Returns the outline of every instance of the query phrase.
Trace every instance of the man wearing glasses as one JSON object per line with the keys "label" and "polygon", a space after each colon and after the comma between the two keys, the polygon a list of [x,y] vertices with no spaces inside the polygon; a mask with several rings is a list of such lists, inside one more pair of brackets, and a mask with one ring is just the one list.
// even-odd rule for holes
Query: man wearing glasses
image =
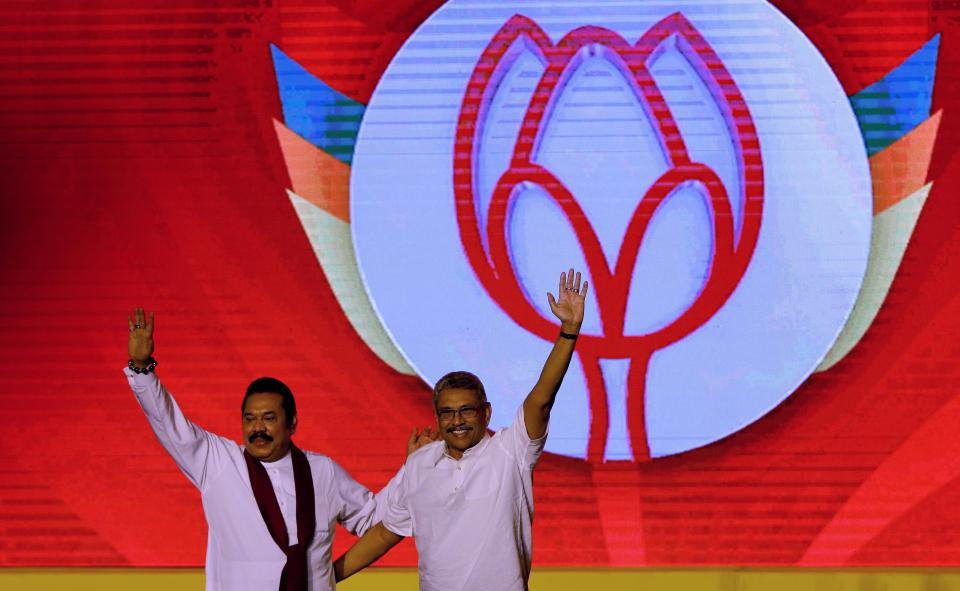
{"label": "man wearing glasses", "polygon": [[434,403],[441,440],[426,445],[411,455],[391,484],[395,486],[388,495],[381,522],[374,526],[333,565],[338,582],[366,567],[406,536],[414,536],[418,550],[420,591],[482,590],[513,591],[526,589],[531,566],[533,501],[532,473],[545,443],[550,412],[572,356],[583,317],[587,283],[573,269],[561,274],[559,297],[547,294],[551,310],[561,323],[560,332],[538,380],[520,408],[513,425],[489,436],[486,429],[492,413],[481,380],[467,372],[453,372],[440,379],[434,389]]}

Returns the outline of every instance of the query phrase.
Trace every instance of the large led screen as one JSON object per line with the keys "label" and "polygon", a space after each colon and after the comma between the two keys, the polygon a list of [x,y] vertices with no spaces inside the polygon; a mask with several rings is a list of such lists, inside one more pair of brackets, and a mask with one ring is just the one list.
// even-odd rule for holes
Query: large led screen
{"label": "large led screen", "polygon": [[[493,407],[491,430],[507,426],[536,378],[558,330],[546,300],[561,271],[574,265],[591,285],[583,331],[552,415],[546,451],[535,473],[534,563],[553,566],[740,565],[960,565],[957,378],[960,156],[957,7],[924,1],[606,0],[294,1],[176,2],[153,6],[119,0],[87,6],[66,2],[5,4],[2,42],[3,284],[0,395],[10,418],[0,498],[5,513],[0,564],[11,566],[196,566],[202,564],[207,533],[198,494],[156,441],[123,376],[127,313],[138,304],[156,312],[158,373],[189,417],[208,430],[240,438],[239,403],[248,381],[268,374],[287,381],[299,400],[298,446],[327,454],[374,491],[402,466],[409,431],[432,423],[431,384],[449,370],[470,369],[483,379]],[[381,564],[414,566],[415,549],[406,541]],[[335,553],[352,542],[341,530]]]}

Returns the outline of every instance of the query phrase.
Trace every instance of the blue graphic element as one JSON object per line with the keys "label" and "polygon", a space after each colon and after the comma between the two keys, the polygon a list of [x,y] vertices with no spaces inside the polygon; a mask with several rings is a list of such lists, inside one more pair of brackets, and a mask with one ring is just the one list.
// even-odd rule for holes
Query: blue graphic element
{"label": "blue graphic element", "polygon": [[351,163],[358,131],[366,106],[333,89],[285,54],[276,45],[270,45],[286,126],[314,145],[347,164]]}
{"label": "blue graphic element", "polygon": [[880,80],[850,97],[851,102],[866,144],[868,155],[873,155],[904,136],[930,116],[936,64],[941,35],[937,34],[928,42]]}

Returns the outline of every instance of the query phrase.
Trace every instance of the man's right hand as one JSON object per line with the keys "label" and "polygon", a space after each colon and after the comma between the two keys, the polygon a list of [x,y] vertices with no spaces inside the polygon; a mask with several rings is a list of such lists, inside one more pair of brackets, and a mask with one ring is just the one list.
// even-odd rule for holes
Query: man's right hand
{"label": "man's right hand", "polygon": [[154,315],[151,311],[148,321],[143,308],[136,308],[132,316],[128,316],[129,333],[128,346],[128,353],[135,366],[142,368],[148,366],[148,359],[152,356],[154,349],[153,331],[154,327]]}

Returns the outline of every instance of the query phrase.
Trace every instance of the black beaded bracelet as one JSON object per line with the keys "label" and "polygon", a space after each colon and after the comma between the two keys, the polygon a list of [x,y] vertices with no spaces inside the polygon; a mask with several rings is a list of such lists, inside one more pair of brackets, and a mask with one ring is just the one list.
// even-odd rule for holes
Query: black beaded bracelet
{"label": "black beaded bracelet", "polygon": [[158,363],[152,356],[147,359],[148,365],[143,368],[136,367],[132,358],[128,362],[128,367],[134,372],[138,374],[147,374],[152,373],[155,369]]}
{"label": "black beaded bracelet", "polygon": [[578,334],[573,334],[560,331],[560,337],[566,339],[573,340],[577,340],[578,336]]}

